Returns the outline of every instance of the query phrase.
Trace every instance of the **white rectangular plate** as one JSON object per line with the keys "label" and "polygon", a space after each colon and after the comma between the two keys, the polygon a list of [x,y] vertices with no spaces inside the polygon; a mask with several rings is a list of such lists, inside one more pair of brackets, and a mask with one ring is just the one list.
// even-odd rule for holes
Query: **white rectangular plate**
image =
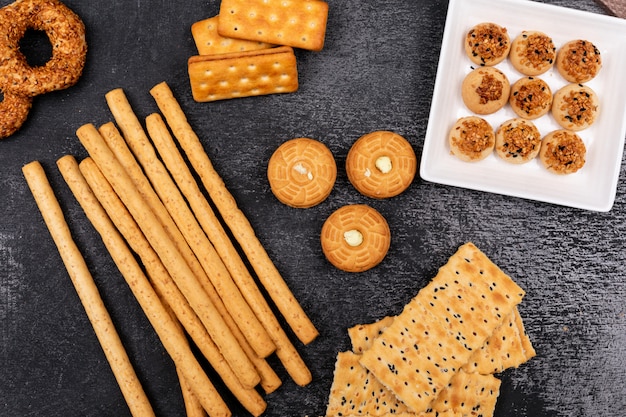
{"label": "white rectangular plate", "polygon": [[[420,176],[427,181],[529,199],[594,211],[609,211],[614,203],[626,132],[626,20],[525,0],[450,0],[429,119],[420,166]],[[476,24],[489,21],[506,27],[512,41],[522,30],[539,30],[551,36],[557,49],[568,40],[585,39],[594,43],[601,53],[603,65],[596,78],[587,83],[600,97],[600,110],[596,122],[590,127],[578,133],[587,147],[586,165],[573,175],[558,175],[548,172],[537,159],[521,165],[509,164],[493,154],[481,161],[470,163],[462,161],[450,154],[447,137],[450,129],[457,119],[472,114],[464,105],[460,92],[463,79],[475,66],[465,54],[463,43],[466,33]],[[483,116],[496,129],[503,122],[516,116],[508,104],[493,115]],[[567,83],[554,68],[539,77],[546,81],[554,92]],[[549,114],[533,121],[543,135],[560,127]],[[508,76],[511,84],[524,75],[516,71],[506,60],[496,66]]]}

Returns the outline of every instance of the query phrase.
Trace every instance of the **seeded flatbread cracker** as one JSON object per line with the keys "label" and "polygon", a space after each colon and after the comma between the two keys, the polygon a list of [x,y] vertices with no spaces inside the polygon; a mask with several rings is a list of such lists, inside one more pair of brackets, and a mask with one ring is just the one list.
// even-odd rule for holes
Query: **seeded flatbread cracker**
{"label": "seeded flatbread cracker", "polygon": [[196,22],[191,27],[191,31],[194,42],[198,51],[199,55],[207,55],[236,52],[240,52],[252,50],[264,49],[272,47],[274,45],[263,42],[244,40],[221,36],[218,32],[218,24],[219,16],[213,16],[213,17]]}
{"label": "seeded flatbread cracker", "polygon": [[477,411],[484,417],[492,416],[499,393],[500,381],[492,375],[484,375],[460,371],[456,373],[428,410],[418,413],[412,412],[401,402],[366,369],[359,364],[359,355],[352,352],[340,352],[335,363],[334,377],[327,408],[326,416],[375,416],[430,417],[453,416],[468,416]]}
{"label": "seeded flatbread cracker", "polygon": [[436,397],[448,384],[454,374],[504,321],[523,297],[524,291],[481,252],[475,245],[469,243],[462,246],[439,271],[437,275],[405,308],[389,327],[373,342],[372,347],[363,353],[360,363],[368,369],[412,411],[417,412],[425,411]]}
{"label": "seeded flatbread cracker", "polygon": [[363,415],[376,416],[382,416],[390,414],[401,415],[408,412],[406,406],[397,400],[392,393],[379,383],[368,370],[359,364],[359,355],[349,351],[338,353],[336,362],[333,382],[327,407],[327,416]]}
{"label": "seeded flatbread cracker", "polygon": [[323,48],[328,14],[328,4],[320,0],[222,0],[220,8],[218,31],[222,36],[259,41],[280,45],[285,45],[310,50],[318,51]]}
{"label": "seeded flatbread cracker", "polygon": [[463,416],[474,416],[491,417],[493,416],[499,392],[501,381],[492,375],[484,375],[459,371],[451,380],[447,387],[441,393],[433,403],[430,409],[434,412],[442,412],[450,410]]}
{"label": "seeded flatbread cracker", "polygon": [[516,316],[520,316],[516,308],[507,318],[505,322],[495,330],[491,337],[487,340],[483,346],[473,354],[468,363],[461,368],[467,372],[476,372],[482,374],[500,373],[506,369],[512,367],[517,368],[528,360],[524,347],[522,345],[522,340],[516,320]]}
{"label": "seeded flatbread cracker", "polygon": [[241,97],[294,92],[298,90],[298,75],[295,55],[291,47],[277,47],[267,49],[212,55],[198,55],[190,57],[188,61],[188,70],[193,98],[199,102],[206,102]]}
{"label": "seeded flatbread cracker", "polygon": [[373,323],[356,325],[348,329],[348,333],[352,344],[352,351],[357,354],[361,354],[369,348],[374,340],[381,334],[383,330],[393,323],[394,317],[386,317]]}

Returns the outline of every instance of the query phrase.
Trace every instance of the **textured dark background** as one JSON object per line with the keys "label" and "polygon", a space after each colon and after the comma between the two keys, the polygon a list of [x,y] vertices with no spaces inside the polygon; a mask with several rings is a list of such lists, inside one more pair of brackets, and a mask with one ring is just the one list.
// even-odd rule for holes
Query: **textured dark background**
{"label": "textured dark background", "polygon": [[[348,348],[347,327],[399,312],[461,244],[471,240],[528,291],[520,311],[539,355],[519,369],[505,372],[496,416],[626,416],[626,200],[623,164],[614,207],[609,213],[597,213],[421,182],[419,177],[403,195],[384,201],[369,200],[356,192],[347,181],[343,164],[349,147],[362,134],[381,129],[393,130],[407,137],[420,157],[425,133],[447,7],[447,0],[331,1],[325,49],[319,53],[297,51],[300,87],[297,93],[200,104],[192,101],[186,71],[186,59],[195,53],[189,25],[218,13],[219,2],[149,0],[94,2],[66,0],[85,21],[90,50],[84,75],[74,88],[37,97],[28,120],[20,132],[0,144],[0,416],[123,416],[130,415],[61,261],[21,173],[21,166],[35,159],[42,162],[139,375],[159,416],[182,415],[183,406],[173,366],[95,233],[57,172],[55,161],[63,155],[87,156],[73,132],[84,123],[100,124],[111,120],[103,94],[120,86],[141,118],[158,109],[147,91],[158,83],[166,80],[181,103],[219,173],[250,220],[274,262],[322,334],[309,346],[296,345],[313,373],[314,380],[308,387],[296,387],[282,371],[284,385],[268,398],[267,416],[314,416],[324,414],[337,352]],[[337,183],[330,197],[317,207],[299,211],[280,204],[271,194],[264,171],[272,151],[285,140],[301,136],[315,137],[330,146],[339,166]],[[382,265],[362,274],[342,273],[326,263],[317,240],[322,223],[331,212],[346,203],[368,203],[386,216],[393,234],[391,249]],[[552,0],[547,2],[601,14],[607,12],[591,0]],[[233,403],[234,415],[246,414]]]}

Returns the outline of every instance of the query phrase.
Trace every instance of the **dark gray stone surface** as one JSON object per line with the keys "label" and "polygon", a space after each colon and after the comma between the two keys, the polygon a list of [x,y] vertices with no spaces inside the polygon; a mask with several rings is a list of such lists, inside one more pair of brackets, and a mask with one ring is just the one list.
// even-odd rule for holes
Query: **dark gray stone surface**
{"label": "dark gray stone surface", "polygon": [[[539,355],[519,369],[505,372],[496,416],[626,416],[626,219],[624,165],[620,174],[615,206],[609,213],[596,213],[423,182],[418,177],[406,193],[390,200],[374,201],[359,195],[349,184],[343,167],[349,146],[361,135],[377,129],[393,130],[407,137],[420,157],[425,133],[447,7],[446,0],[331,1],[325,50],[315,53],[297,50],[300,85],[298,93],[198,104],[191,99],[185,62],[195,51],[189,28],[192,23],[218,13],[218,1],[134,1],[86,2],[67,0],[67,4],[85,19],[90,50],[84,75],[76,87],[36,98],[30,117],[19,133],[0,142],[0,416],[123,416],[130,415],[20,170],[23,164],[39,159],[44,166],[139,375],[159,416],[181,415],[184,410],[173,366],[99,239],[59,175],[54,162],[63,155],[87,156],[73,132],[84,123],[102,124],[111,120],[103,94],[120,86],[141,118],[157,110],[148,90],[165,80],[175,93],[223,179],[250,220],[266,249],[321,334],[309,347],[295,343],[313,373],[314,380],[308,387],[296,387],[277,364],[285,385],[268,397],[267,416],[315,416],[324,414],[337,352],[348,348],[347,327],[399,312],[462,242],[472,241],[528,291],[520,310]],[[337,184],[329,198],[317,207],[300,211],[282,205],[271,195],[264,171],[272,151],[285,140],[301,136],[317,138],[328,144],[339,165]],[[325,217],[346,203],[368,203],[387,217],[394,238],[388,255],[379,267],[361,274],[344,274],[325,262],[317,237]],[[554,0],[549,3],[600,13],[606,12],[591,0]],[[246,415],[226,394],[235,415]]]}

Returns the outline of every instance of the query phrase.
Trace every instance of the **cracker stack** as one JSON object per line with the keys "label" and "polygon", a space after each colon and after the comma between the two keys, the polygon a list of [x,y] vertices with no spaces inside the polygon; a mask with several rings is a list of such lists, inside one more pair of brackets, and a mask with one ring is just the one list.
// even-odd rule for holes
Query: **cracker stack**
{"label": "cracker stack", "polygon": [[477,415],[492,416],[499,393],[500,381],[493,375],[511,367],[517,367],[536,355],[525,329],[517,308],[525,292],[471,243],[467,243],[460,248],[439,271],[436,277],[395,317],[387,317],[372,324],[358,325],[348,329],[353,351],[338,354],[326,416],[383,416],[387,415],[414,416]]}
{"label": "cracker stack", "polygon": [[219,15],[192,24],[191,31],[199,54],[188,59],[188,69],[193,97],[198,103],[234,98],[270,94],[296,92],[299,86],[294,48],[316,51],[323,49],[328,13],[328,4],[320,0],[222,0]]}

